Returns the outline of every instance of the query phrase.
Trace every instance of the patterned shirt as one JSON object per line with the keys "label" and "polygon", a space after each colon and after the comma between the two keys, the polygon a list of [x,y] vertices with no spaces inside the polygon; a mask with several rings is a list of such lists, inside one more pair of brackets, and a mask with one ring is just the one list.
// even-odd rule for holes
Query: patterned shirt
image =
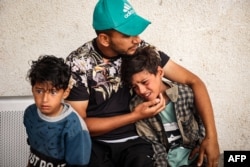
{"label": "patterned shirt", "polygon": [[[163,77],[163,82],[169,85],[171,87],[165,91],[171,101],[174,103],[175,111],[177,122],[181,135],[182,139],[181,146],[189,148],[193,148],[201,143],[205,136],[205,129],[201,119],[195,109],[194,102],[194,96],[191,88],[186,85],[179,84],[170,82]],[[136,127],[138,134],[153,144],[155,164],[155,166],[160,167],[167,166],[167,152],[170,148],[166,135],[160,116],[156,115],[155,117],[150,118],[141,120],[136,123]],[[136,106],[144,100],[138,96],[135,96],[132,100],[130,106],[132,108]]]}

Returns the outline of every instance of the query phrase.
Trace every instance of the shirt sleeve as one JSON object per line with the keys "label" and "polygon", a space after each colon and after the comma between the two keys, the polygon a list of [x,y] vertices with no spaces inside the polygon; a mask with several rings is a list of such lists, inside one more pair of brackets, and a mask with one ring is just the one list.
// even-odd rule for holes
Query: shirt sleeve
{"label": "shirt sleeve", "polygon": [[161,59],[161,67],[164,67],[166,65],[170,58],[168,55],[161,51],[159,51],[159,52]]}
{"label": "shirt sleeve", "polygon": [[91,140],[88,131],[81,131],[83,132],[79,132],[76,136],[69,138],[66,145],[67,146],[66,151],[66,157],[65,157],[67,164],[72,165],[86,165],[89,163],[91,152]]}
{"label": "shirt sleeve", "polygon": [[69,95],[66,99],[66,100],[73,101],[77,101],[88,100],[89,96],[88,91],[87,93],[87,88],[85,86],[81,85],[76,85],[78,86],[73,86],[71,90],[70,89],[70,93]]}
{"label": "shirt sleeve", "polygon": [[65,150],[65,159],[68,165],[76,165],[81,166],[86,165],[89,163],[91,152],[91,142],[90,135],[89,133],[86,125],[85,122],[83,122],[79,116],[74,116],[73,120],[71,121],[72,125],[71,123],[68,128],[69,128],[66,139]]}
{"label": "shirt sleeve", "polygon": [[73,51],[66,59],[66,63],[70,66],[71,74],[71,82],[73,83],[73,87],[72,87],[69,95],[66,99],[66,100],[73,101],[77,101],[88,100],[89,96],[88,87],[86,66],[87,63],[84,58],[79,58],[79,54],[77,51]]}

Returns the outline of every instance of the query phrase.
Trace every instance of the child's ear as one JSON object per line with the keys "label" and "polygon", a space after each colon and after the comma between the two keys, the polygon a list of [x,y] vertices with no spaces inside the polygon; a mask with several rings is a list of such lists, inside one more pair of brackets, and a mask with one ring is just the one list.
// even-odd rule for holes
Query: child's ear
{"label": "child's ear", "polygon": [[64,91],[63,98],[64,99],[66,99],[68,96],[70,92],[70,88],[69,87]]}
{"label": "child's ear", "polygon": [[158,66],[157,70],[159,75],[162,77],[164,76],[164,72],[162,67]]}

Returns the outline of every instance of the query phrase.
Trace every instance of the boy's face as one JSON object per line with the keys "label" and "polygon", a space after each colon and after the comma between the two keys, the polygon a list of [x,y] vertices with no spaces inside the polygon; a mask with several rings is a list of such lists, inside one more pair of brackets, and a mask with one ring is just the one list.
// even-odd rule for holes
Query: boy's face
{"label": "boy's face", "polygon": [[162,81],[163,71],[161,67],[158,67],[158,71],[156,75],[150,73],[146,70],[144,70],[140,72],[133,75],[131,79],[132,86],[135,92],[145,100],[148,101],[153,100],[158,97],[162,90]]}
{"label": "boy's face", "polygon": [[49,83],[45,82],[47,83],[37,83],[32,87],[32,91],[33,95],[36,105],[41,112],[47,116],[51,116],[51,117],[59,115],[62,110],[62,106],[61,103],[64,98],[66,98],[69,92],[68,90],[64,91],[65,90],[61,89],[58,90]]}

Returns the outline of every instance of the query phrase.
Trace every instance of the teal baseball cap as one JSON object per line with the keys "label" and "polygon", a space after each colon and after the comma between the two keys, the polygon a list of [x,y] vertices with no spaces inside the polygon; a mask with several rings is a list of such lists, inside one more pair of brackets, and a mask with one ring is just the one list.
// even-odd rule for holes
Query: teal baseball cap
{"label": "teal baseball cap", "polygon": [[117,31],[126,35],[132,36],[136,36],[142,33],[151,22],[137,14],[130,3],[126,0],[99,0],[96,5],[94,10],[93,17],[93,28],[96,30],[104,30],[113,29]]}

